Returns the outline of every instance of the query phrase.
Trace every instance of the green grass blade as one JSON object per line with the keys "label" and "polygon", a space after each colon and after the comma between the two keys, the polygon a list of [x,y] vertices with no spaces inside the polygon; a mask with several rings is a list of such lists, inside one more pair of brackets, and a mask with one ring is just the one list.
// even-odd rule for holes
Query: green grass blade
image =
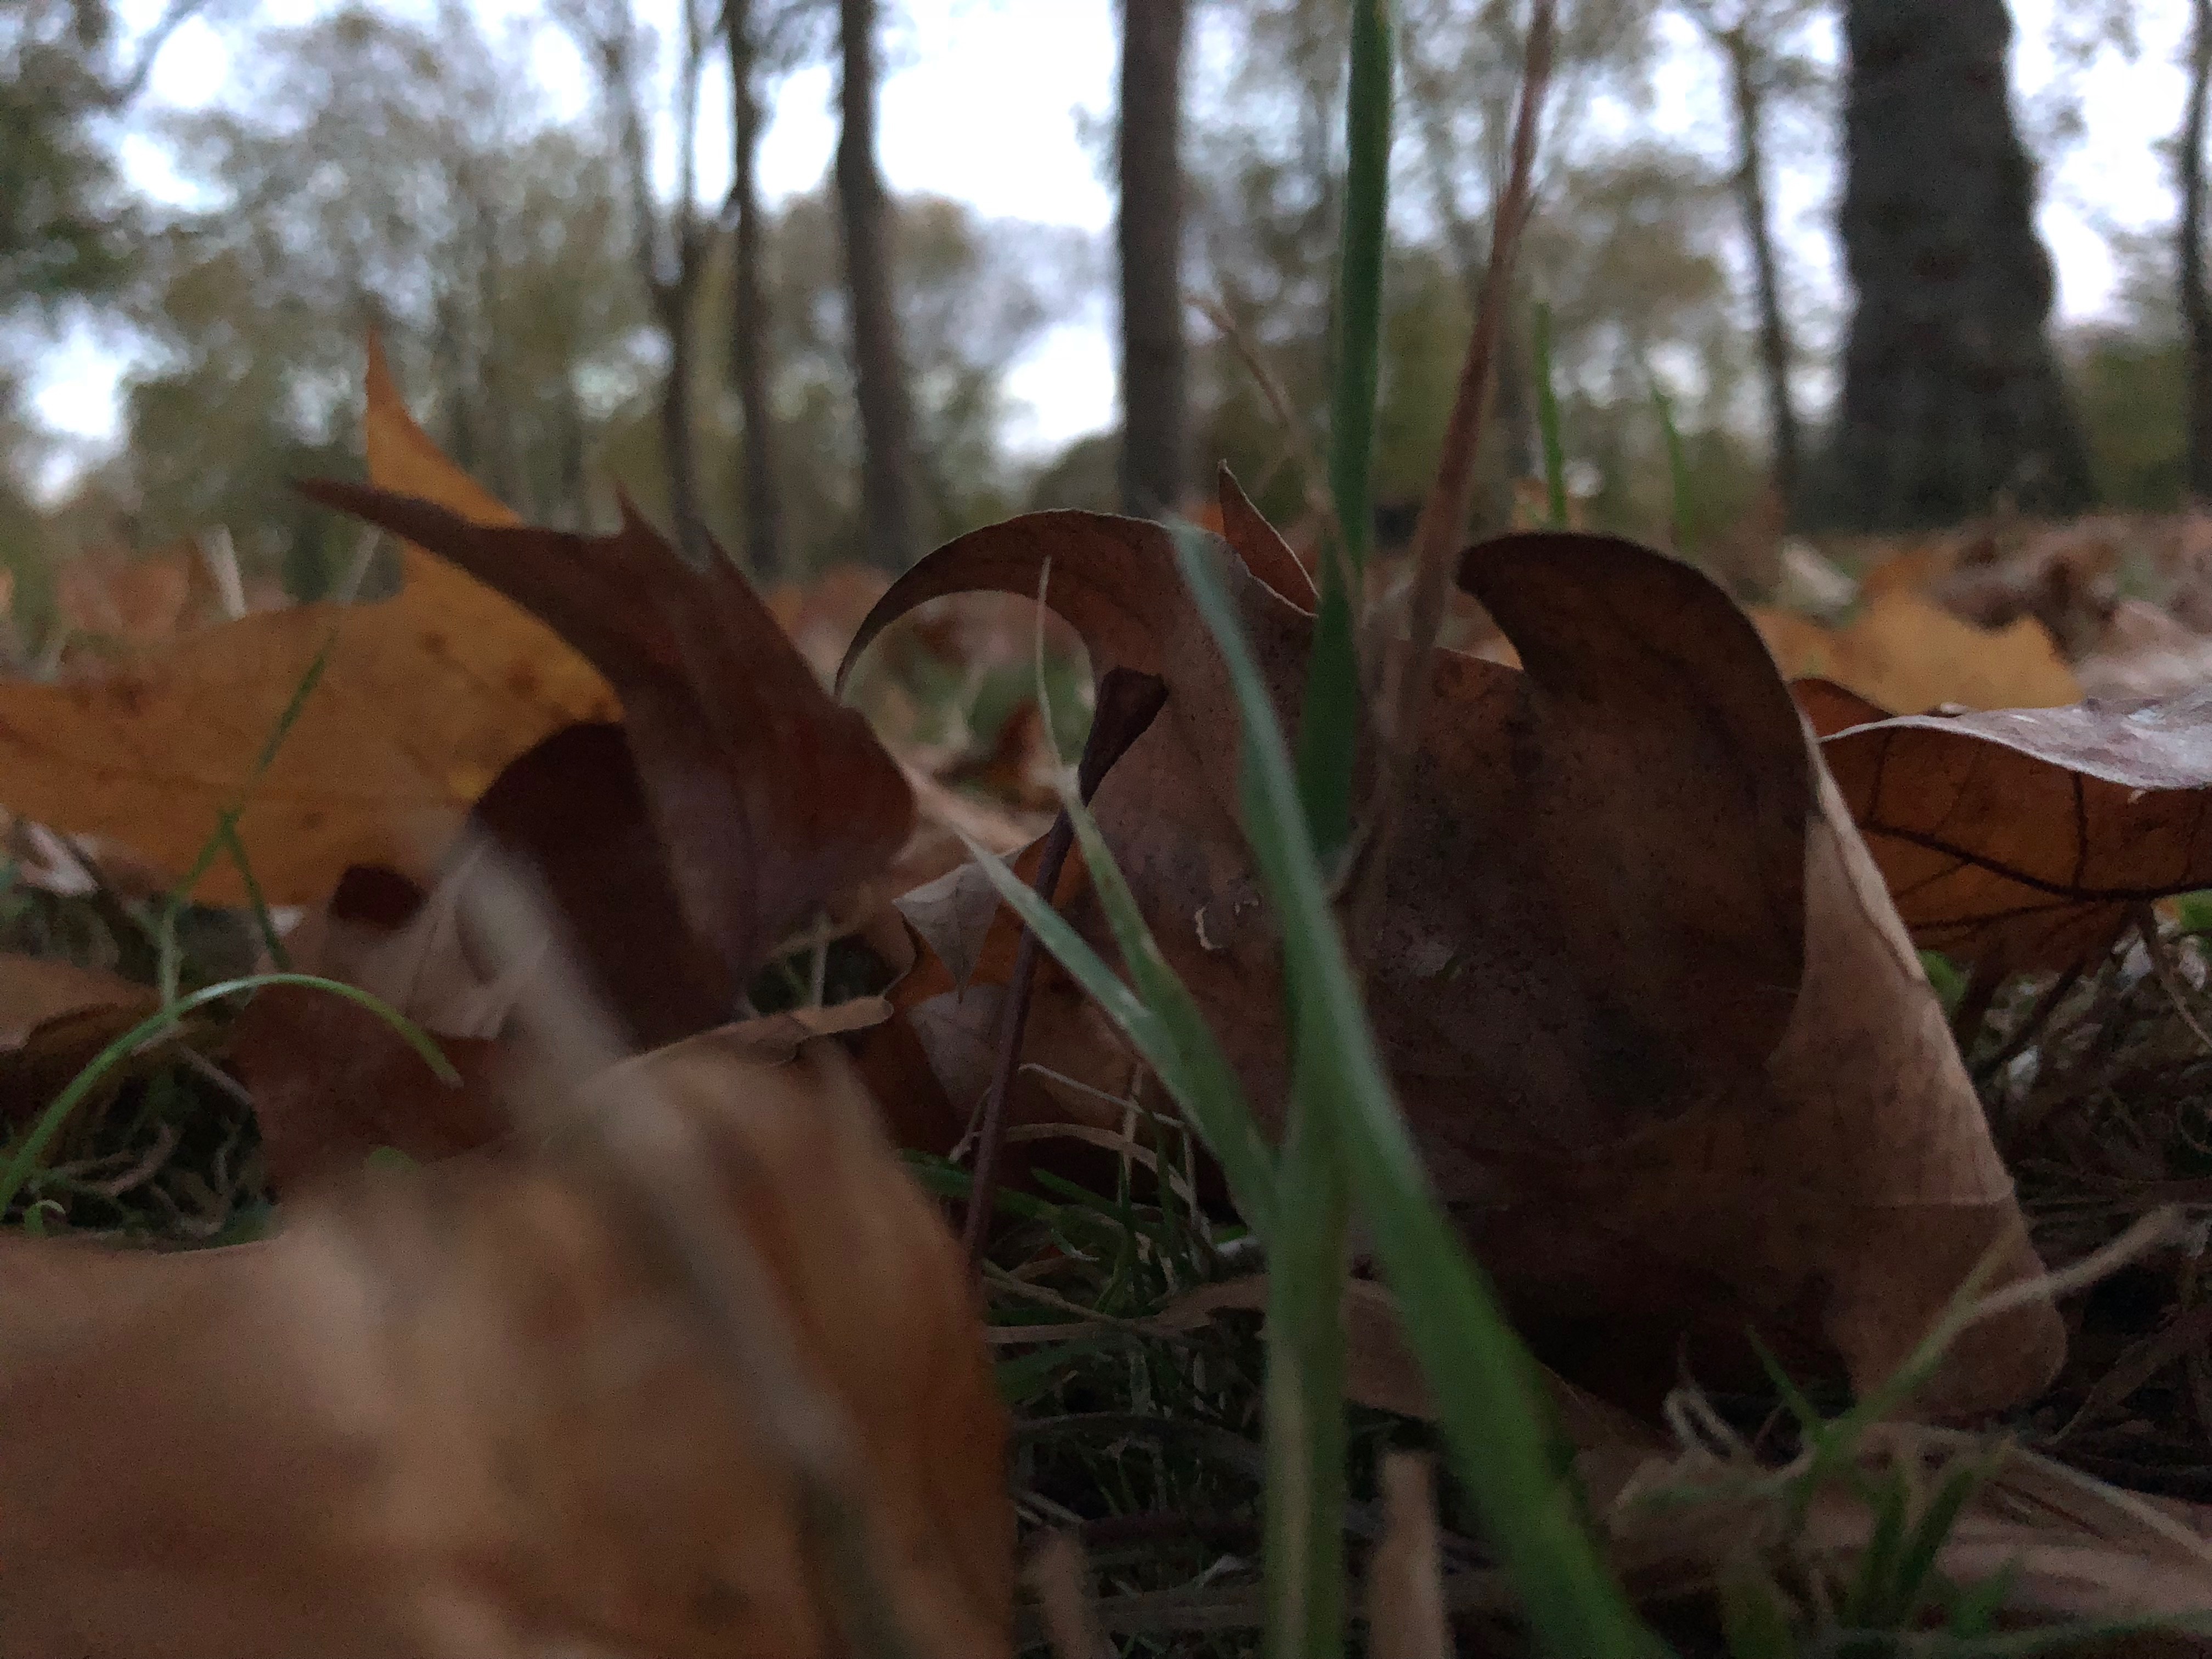
{"label": "green grass blade", "polygon": [[161,898],[156,932],[158,988],[165,1003],[174,1003],[179,989],[180,965],[175,935],[176,919],[198,884],[219,858],[229,854],[240,872],[256,920],[280,969],[289,967],[236,828],[252,791],[268,771],[325,675],[338,633],[334,627],[309,663],[234,797],[218,816],[218,821],[189,869]]}
{"label": "green grass blade", "polygon": [[1110,925],[1139,991],[1133,992],[1063,917],[988,850],[969,842],[969,849],[1001,897],[1135,1046],[1223,1166],[1232,1196],[1248,1224],[1265,1239],[1273,1221],[1276,1178],[1272,1152],[1261,1135],[1237,1078],[1188,991],[1161,955],[1090,812],[1075,801],[1070,813]]}
{"label": "green grass blade", "polygon": [[458,1086],[461,1079],[432,1038],[416,1024],[379,998],[358,988],[319,976],[290,972],[249,976],[209,986],[168,1004],[109,1043],[55,1097],[17,1146],[4,1170],[0,1170],[0,1215],[3,1213],[34,1174],[43,1152],[70,1115],[108,1073],[149,1040],[177,1026],[187,1014],[211,1002],[270,985],[294,985],[319,989],[354,1002],[377,1015],[422,1056],[435,1075],[450,1086]]}
{"label": "green grass blade", "polygon": [[[1316,988],[1289,961],[1285,981],[1294,1043],[1292,1079],[1279,1186],[1281,1224],[1272,1236],[1267,1329],[1266,1650],[1275,1659],[1313,1659],[1342,1651],[1346,1631],[1344,1340],[1341,1310],[1349,1195],[1329,1103],[1316,1092],[1327,1085],[1327,1068],[1312,1062],[1305,1014]],[[1346,167],[1328,464],[1341,557],[1327,559],[1301,715],[1297,811],[1321,857],[1334,864],[1351,838],[1361,689],[1354,629],[1372,533],[1371,483],[1378,386],[1394,73],[1391,0],[1352,0]]]}
{"label": "green grass blade", "polygon": [[2001,1450],[1987,1457],[1960,1460],[1948,1473],[1918,1519],[1899,1557],[1895,1578],[1893,1620],[1901,1627],[1912,1627],[1928,1601],[1941,1549],[1969,1500],[1993,1474],[2002,1455]]}
{"label": "green grass blade", "polygon": [[1394,60],[1391,0],[1352,0],[1346,115],[1347,154],[1335,312],[1328,468],[1337,533],[1335,556],[1322,559],[1319,605],[1300,726],[1299,778],[1314,837],[1324,857],[1334,860],[1349,837],[1352,810],[1352,777],[1359,698],[1355,622],[1363,595],[1358,590],[1370,546],[1375,416],[1380,375],[1383,262],[1386,240]]}
{"label": "green grass blade", "polygon": [[1181,528],[1174,532],[1179,567],[1225,659],[1242,716],[1245,829],[1283,927],[1286,958],[1304,993],[1299,1001],[1311,1098],[1330,1107],[1358,1205],[1405,1314],[1405,1329],[1434,1394],[1452,1459],[1522,1596],[1527,1615],[1544,1650],[1565,1659],[1609,1659],[1659,1652],[1656,1639],[1639,1624],[1579,1522],[1571,1486],[1555,1472],[1535,1369],[1446,1219],[1393,1097],[1334,923],[1279,725],[1204,538]]}
{"label": "green grass blade", "polygon": [[1316,1014],[1313,981],[1294,972],[1289,978],[1295,1048],[1291,1102],[1280,1178],[1281,1227],[1270,1243],[1265,1376],[1265,1437],[1268,1469],[1265,1496],[1267,1650],[1273,1659],[1301,1659],[1342,1651],[1346,1611],[1344,1522],[1347,1442],[1343,1392],[1346,1362],[1342,1305],[1346,1285],[1349,1191],[1331,1103],[1318,1093],[1330,1085],[1330,1070],[1310,1053],[1306,1034]]}
{"label": "green grass blade", "polygon": [[279,971],[291,971],[293,964],[273,919],[273,915],[252,868],[241,837],[237,832],[235,817],[225,815],[222,830],[227,848],[245,890],[251,912],[270,960]]}
{"label": "green grass blade", "polygon": [[1534,359],[1539,422],[1547,495],[1548,520],[1552,529],[1565,529],[1569,521],[1561,423],[1553,373],[1551,312],[1547,303],[1539,302],[1534,310]]}
{"label": "green grass blade", "polygon": [[1904,1472],[1893,1464],[1874,1499],[1875,1521],[1869,1540],[1856,1565],[1857,1582],[1844,1611],[1845,1623],[1860,1627],[1886,1626],[1892,1616],[1897,1565],[1905,1545],[1910,1492]]}

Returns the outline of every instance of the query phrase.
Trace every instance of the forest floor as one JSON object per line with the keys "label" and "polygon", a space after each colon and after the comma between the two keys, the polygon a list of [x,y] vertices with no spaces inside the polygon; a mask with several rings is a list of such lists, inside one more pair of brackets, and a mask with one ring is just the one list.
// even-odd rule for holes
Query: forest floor
{"label": "forest floor", "polygon": [[[2195,1638],[2138,1622],[2212,1609],[2212,1289],[2204,1268],[2212,1194],[2212,884],[2160,877],[2057,894],[2077,909],[2125,903],[2072,955],[2008,973],[1929,947],[1924,957],[2041,1261],[2066,1282],[2064,1364],[2028,1396],[1942,1422],[1852,1413],[1838,1376],[1717,1383],[1689,1370],[1656,1410],[1557,1382],[1553,1398],[1589,1519],[1644,1616],[1682,1653],[2028,1652],[2031,1635],[2107,1653],[2193,1652]],[[278,864],[208,903],[179,902],[174,848],[51,831],[28,810],[12,823],[0,943],[0,1120],[9,1126],[5,1221],[23,1251],[62,1237],[170,1250],[282,1238],[295,1194],[416,1177],[449,1156],[472,1170],[501,1136],[512,998],[436,883],[356,863],[325,902],[300,904]],[[1090,1596],[1054,1600],[1068,1558],[1049,1555],[1019,1613],[1022,1646],[1109,1638],[1125,1652],[1252,1652],[1262,1618],[1266,1261],[1192,1132],[1064,975],[1046,975],[1017,1086],[981,1274],[985,1340],[1011,1425],[1011,1492],[1025,1548],[1049,1536],[1078,1543]],[[922,805],[866,904],[778,927],[743,999],[746,1053],[804,1066],[812,1044],[843,1050],[877,1096],[912,1173],[957,1224],[973,1185],[975,1124],[1018,933],[1003,910],[954,917],[966,844],[1020,860],[1052,822],[1059,758],[1080,750],[1087,693],[1070,640],[1022,602],[991,600],[927,618],[854,692]],[[1828,740],[1922,709],[2044,708],[2105,696],[2190,708],[2212,664],[2212,520],[2109,519],[2059,526],[2004,522],[1909,543],[1773,554],[1782,602],[1753,616],[1785,674],[1819,677],[1859,701]],[[1442,1453],[1419,1376],[1380,1287],[1364,1279],[1351,1303],[1349,1557],[1381,1652],[1405,1515],[1401,1452]],[[578,865],[549,873],[602,981],[643,938],[617,1012],[633,1029],[681,1038],[687,959],[641,921],[609,945],[577,896],[595,889],[633,919],[666,900],[591,806],[560,799]],[[115,568],[75,602],[113,613],[72,648],[64,672],[111,685],[148,662],[131,718],[159,703],[161,676],[206,640],[301,611],[213,620],[191,566]],[[1474,1500],[1437,1457],[1433,1553],[1461,1651],[1516,1653],[1528,1641]],[[860,572],[771,594],[769,610],[814,673],[827,680],[884,585]],[[370,1010],[272,981],[247,1000],[203,991],[289,966],[377,994],[428,1027],[462,1083],[447,1091]],[[0,1325],[18,1342],[59,1315],[23,1255],[0,1255]],[[349,761],[310,725],[314,685],[360,672],[325,647],[305,684],[277,690],[313,765]],[[6,1425],[24,1371],[0,1356],[0,1479],[41,1468]],[[1519,659],[1471,601],[1453,613],[1452,642],[1493,662]],[[276,834],[234,799],[201,864]],[[549,817],[550,797],[509,775],[477,811]],[[2212,797],[2211,769],[2160,787],[2193,813]],[[211,1382],[155,1361],[154,1390],[178,1400]],[[297,786],[264,738],[254,787]],[[618,766],[579,798],[604,804],[637,783]],[[1898,902],[1923,945],[1959,918],[1920,919],[1901,888]],[[131,1413],[123,1370],[87,1412]],[[969,979],[1000,997],[949,1015]],[[53,1549],[101,1551],[57,1519]],[[2188,830],[2176,869],[2212,858]],[[174,1502],[172,1486],[148,1479],[143,1503]]]}

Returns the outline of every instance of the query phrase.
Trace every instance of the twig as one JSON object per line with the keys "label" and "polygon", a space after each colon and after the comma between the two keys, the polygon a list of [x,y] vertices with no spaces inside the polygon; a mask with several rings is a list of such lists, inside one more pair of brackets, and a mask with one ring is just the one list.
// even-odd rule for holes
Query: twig
{"label": "twig", "polygon": [[[988,1240],[1012,1087],[1018,1068],[1039,947],[1036,934],[1024,928],[1000,1024],[998,1053],[978,1139],[977,1153],[963,1228],[963,1244],[971,1264],[980,1272]],[[1166,686],[1157,678],[1118,667],[1108,672],[1099,686],[1095,714],[1078,769],[1078,798],[1087,803],[1111,766],[1147,730],[1166,700]],[[1046,904],[1052,904],[1073,837],[1073,822],[1065,809],[1056,817],[1043,842],[1035,890]]]}
{"label": "twig", "polygon": [[2208,1052],[2212,1052],[2212,1037],[2187,1004],[2179,973],[2158,929],[2154,912],[2148,904],[2136,907],[2134,920],[2159,982],[2166,993],[2176,1013]]}
{"label": "twig", "polygon": [[199,535],[192,543],[216,588],[217,596],[227,619],[234,620],[246,615],[246,603],[235,544],[228,526],[218,525]]}
{"label": "twig", "polygon": [[370,526],[359,537],[346,569],[329,596],[333,604],[350,604],[356,601],[365,581],[382,538],[382,531]]}
{"label": "twig", "polygon": [[1375,654],[1389,662],[1382,707],[1388,715],[1371,823],[1375,826],[1355,896],[1354,940],[1364,939],[1381,905],[1429,690],[1430,660],[1441,629],[1458,550],[1474,498],[1475,459],[1494,380],[1494,361],[1504,327],[1516,254],[1529,213],[1532,174],[1542,107],[1552,69],[1556,0],[1532,0],[1525,61],[1513,138],[1510,173],[1495,213],[1489,258],[1435,480],[1418,521],[1410,555],[1414,574],[1406,647],[1394,659],[1380,642]]}
{"label": "twig", "polygon": [[2085,965],[2077,962],[2061,972],[2040,996],[2022,1021],[2001,1048],[1974,1068],[1972,1075],[1977,1084],[1984,1083],[2023,1051],[2042,1033],[2064,998],[2081,977]]}
{"label": "twig", "polygon": [[1367,1587],[1370,1659],[1448,1659],[1455,1650],[1445,1611],[1434,1498],[1429,1463],[1417,1454],[1400,1452],[1389,1455],[1382,1468],[1385,1531],[1371,1558]]}
{"label": "twig", "polygon": [[1102,1659],[1114,1651],[1104,1640],[1091,1614],[1091,1601],[1085,1587],[1090,1572],[1082,1542],[1073,1534],[1055,1531],[1041,1540],[1031,1558],[1027,1576],[1036,1593],[1054,1659]]}

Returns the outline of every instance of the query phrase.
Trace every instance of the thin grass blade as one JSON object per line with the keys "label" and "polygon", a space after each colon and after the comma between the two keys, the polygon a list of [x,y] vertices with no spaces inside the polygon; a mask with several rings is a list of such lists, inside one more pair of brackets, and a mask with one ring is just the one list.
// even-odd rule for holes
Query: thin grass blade
{"label": "thin grass blade", "polygon": [[1288,965],[1309,992],[1297,1004],[1310,1040],[1311,1099],[1327,1103],[1334,1115],[1355,1198],[1406,1315],[1407,1332],[1434,1394],[1453,1460],[1522,1597],[1527,1615],[1546,1651],[1575,1659],[1626,1659],[1662,1650],[1635,1617],[1580,1524],[1571,1486],[1554,1469],[1535,1369],[1446,1219],[1393,1097],[1334,921],[1280,730],[1204,538],[1178,528],[1174,536],[1181,570],[1226,660],[1243,721],[1243,777],[1246,830],[1283,927]]}

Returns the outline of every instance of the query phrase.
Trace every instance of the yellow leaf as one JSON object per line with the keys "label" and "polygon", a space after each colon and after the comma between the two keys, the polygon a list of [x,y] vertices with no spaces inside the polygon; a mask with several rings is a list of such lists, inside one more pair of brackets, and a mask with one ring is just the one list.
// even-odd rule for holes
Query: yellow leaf
{"label": "yellow leaf", "polygon": [[2044,626],[2026,617],[1997,631],[1978,629],[1906,591],[1889,590],[1874,595],[1861,615],[1846,627],[1831,629],[1793,613],[1761,608],[1753,612],[1754,622],[1785,678],[1814,677],[1832,681],[1893,712],[1921,713],[1948,702],[1978,709],[2063,706],[2081,701],[2082,690]]}
{"label": "yellow leaf", "polygon": [[[112,836],[177,873],[189,869],[228,809],[246,795],[238,827],[255,877],[271,903],[317,900],[350,863],[382,862],[414,874],[428,872],[477,795],[508,761],[571,720],[611,717],[617,703],[601,676],[539,621],[456,569],[409,547],[398,596],[368,605],[313,605],[249,617],[180,638],[109,675],[55,684],[0,679],[0,806],[64,830]],[[515,523],[515,516],[441,454],[410,418],[373,342],[368,378],[367,447],[370,478],[483,522]],[[326,668],[265,775],[246,791],[255,764],[326,645]],[[234,866],[223,860],[198,884],[197,896],[210,902],[241,902],[246,887]]]}

